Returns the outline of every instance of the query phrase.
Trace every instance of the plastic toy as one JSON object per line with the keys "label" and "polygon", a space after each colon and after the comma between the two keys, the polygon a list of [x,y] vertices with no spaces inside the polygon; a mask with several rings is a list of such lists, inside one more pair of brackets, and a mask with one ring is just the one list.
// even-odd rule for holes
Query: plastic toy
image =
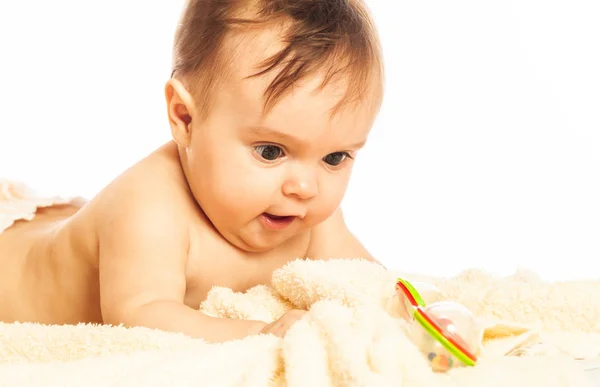
{"label": "plastic toy", "polygon": [[480,340],[479,330],[473,315],[468,309],[459,303],[448,301],[434,302],[427,306],[420,295],[410,282],[399,278],[396,287],[399,297],[405,301],[401,304],[407,308],[405,312],[410,317],[412,338],[417,346],[423,353],[429,361],[434,371],[439,372],[445,372],[455,367],[463,365],[468,366],[474,366],[477,362],[476,354]]}

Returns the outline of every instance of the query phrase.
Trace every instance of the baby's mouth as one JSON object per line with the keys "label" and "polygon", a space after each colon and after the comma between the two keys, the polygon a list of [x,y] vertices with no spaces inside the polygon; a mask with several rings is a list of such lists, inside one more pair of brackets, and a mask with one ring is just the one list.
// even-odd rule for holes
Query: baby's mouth
{"label": "baby's mouth", "polygon": [[279,220],[279,221],[288,219],[295,218],[295,216],[280,216],[267,213],[264,213],[265,216],[273,220]]}
{"label": "baby's mouth", "polygon": [[277,229],[282,229],[286,227],[294,221],[298,217],[294,216],[282,216],[270,214],[265,212],[261,216],[263,222],[268,228]]}

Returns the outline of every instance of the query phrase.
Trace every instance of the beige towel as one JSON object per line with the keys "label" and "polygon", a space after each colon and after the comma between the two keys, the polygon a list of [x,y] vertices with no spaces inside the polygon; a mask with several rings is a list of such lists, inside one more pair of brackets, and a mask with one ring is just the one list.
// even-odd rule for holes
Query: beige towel
{"label": "beige towel", "polygon": [[[600,293],[600,282],[575,282],[547,283],[523,273],[507,278],[498,278],[477,270],[468,271],[454,278],[424,278],[440,289],[441,295],[425,296],[459,301],[471,309],[483,328],[481,357],[478,366],[456,368],[445,374],[432,372],[427,362],[406,334],[406,324],[397,317],[393,300],[395,280],[400,275],[369,262],[360,260],[336,260],[321,262],[298,260],[275,272],[270,287],[260,286],[242,294],[223,288],[213,288],[201,309],[211,315],[232,318],[256,318],[271,321],[292,307],[310,309],[305,318],[294,325],[283,339],[262,335],[222,344],[209,344],[179,335],[145,329],[82,325],[61,327],[30,324],[0,324],[0,385],[21,386],[93,386],[100,385],[123,386],[201,385],[212,386],[332,386],[481,387],[511,386],[582,387],[589,385],[581,367],[573,358],[600,356],[599,328],[596,324],[600,315],[600,298],[588,296]],[[412,280],[424,280],[415,276],[404,276]]]}

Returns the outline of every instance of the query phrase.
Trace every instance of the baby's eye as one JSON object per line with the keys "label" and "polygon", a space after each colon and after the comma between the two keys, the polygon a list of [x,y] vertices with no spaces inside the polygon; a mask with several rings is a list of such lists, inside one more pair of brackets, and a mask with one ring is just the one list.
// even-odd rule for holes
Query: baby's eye
{"label": "baby's eye", "polygon": [[274,145],[262,145],[254,147],[255,152],[263,159],[269,161],[274,161],[283,156],[284,154],[283,150],[279,147]]}
{"label": "baby's eye", "polygon": [[347,152],[336,152],[328,155],[323,158],[323,161],[332,166],[337,166],[341,164],[349,155]]}

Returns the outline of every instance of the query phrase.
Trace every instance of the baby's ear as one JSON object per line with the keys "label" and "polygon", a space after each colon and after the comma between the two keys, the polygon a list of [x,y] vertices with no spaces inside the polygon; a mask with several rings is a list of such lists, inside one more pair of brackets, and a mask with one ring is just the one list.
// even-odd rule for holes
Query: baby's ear
{"label": "baby's ear", "polygon": [[181,82],[176,79],[170,79],[165,86],[165,96],[167,104],[168,117],[173,139],[180,147],[188,147],[190,142],[192,117],[195,115],[195,106],[193,97]]}

